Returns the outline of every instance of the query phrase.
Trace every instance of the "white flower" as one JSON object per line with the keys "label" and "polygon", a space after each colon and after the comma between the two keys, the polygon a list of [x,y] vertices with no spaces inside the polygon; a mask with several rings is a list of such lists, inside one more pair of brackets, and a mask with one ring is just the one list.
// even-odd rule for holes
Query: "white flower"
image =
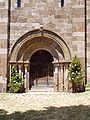
{"label": "white flower", "polygon": [[76,64],[75,65],[76,67]]}
{"label": "white flower", "polygon": [[74,75],[74,72],[71,73]]}

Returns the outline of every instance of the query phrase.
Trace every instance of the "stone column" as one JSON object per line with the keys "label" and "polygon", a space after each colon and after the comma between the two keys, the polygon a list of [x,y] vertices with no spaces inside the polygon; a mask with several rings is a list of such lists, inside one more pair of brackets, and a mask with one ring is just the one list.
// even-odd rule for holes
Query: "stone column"
{"label": "stone column", "polygon": [[29,75],[28,68],[28,64],[26,64],[24,65],[25,69],[25,77],[24,86],[26,90],[27,93],[29,89]]}
{"label": "stone column", "polygon": [[20,64],[18,65],[19,69],[19,73],[21,74],[23,80],[23,73],[22,68],[22,64]]}
{"label": "stone column", "polygon": [[10,77],[9,75],[10,82],[11,80],[11,73],[12,65],[10,63],[10,70],[9,68],[10,74],[9,72]]}
{"label": "stone column", "polygon": [[54,90],[57,91],[59,90],[59,77],[58,68],[58,64],[54,64]]}
{"label": "stone column", "polygon": [[59,91],[61,91],[61,67],[59,63],[58,74],[59,72]]}
{"label": "stone column", "polygon": [[59,87],[60,85],[59,90],[61,92],[65,91],[64,90],[64,67],[62,63],[60,66],[60,84]]}
{"label": "stone column", "polygon": [[66,91],[68,92],[69,91],[69,87],[68,78],[67,79],[68,75],[68,64],[66,64]]}
{"label": "stone column", "polygon": [[22,76],[23,75],[22,70],[22,65],[20,64],[18,65],[19,71],[19,72]]}
{"label": "stone column", "polygon": [[68,65],[66,63],[64,66],[64,91],[67,92],[68,90],[68,82],[67,78],[68,72]]}

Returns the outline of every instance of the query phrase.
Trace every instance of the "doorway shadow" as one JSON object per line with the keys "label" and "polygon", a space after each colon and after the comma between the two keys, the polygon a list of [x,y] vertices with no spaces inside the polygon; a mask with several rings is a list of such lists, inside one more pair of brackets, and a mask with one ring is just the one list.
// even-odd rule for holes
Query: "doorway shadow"
{"label": "doorway shadow", "polygon": [[33,86],[41,86],[39,85],[43,86],[47,86],[47,88],[50,84],[52,87],[53,83],[53,79],[54,73],[53,75],[54,71],[53,73],[54,69],[54,67],[52,63],[43,64],[37,63],[39,64],[31,64],[30,67],[31,67],[30,70],[31,71],[30,74],[30,88]]}
{"label": "doorway shadow", "polygon": [[52,63],[53,59],[53,57],[48,51],[44,50],[40,50],[36,52],[31,56],[30,61],[30,82],[29,86],[30,90],[34,85],[34,87],[41,86],[47,86],[47,87],[52,84],[53,84],[53,79],[52,79],[54,75],[53,76],[53,71],[54,67]]}

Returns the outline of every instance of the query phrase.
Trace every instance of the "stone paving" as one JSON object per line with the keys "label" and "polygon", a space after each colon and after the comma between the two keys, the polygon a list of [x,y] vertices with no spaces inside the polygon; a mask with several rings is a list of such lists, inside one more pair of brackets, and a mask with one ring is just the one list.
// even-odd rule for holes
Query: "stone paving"
{"label": "stone paving", "polygon": [[44,110],[48,107],[53,106],[53,107],[57,107],[61,108],[59,107],[75,106],[83,105],[86,106],[90,106],[90,91],[87,91],[83,93],[67,93],[51,92],[32,92],[20,94],[6,93],[0,94],[0,109],[2,109],[8,112],[8,114],[10,114],[16,111],[23,112],[27,111],[28,110]]}

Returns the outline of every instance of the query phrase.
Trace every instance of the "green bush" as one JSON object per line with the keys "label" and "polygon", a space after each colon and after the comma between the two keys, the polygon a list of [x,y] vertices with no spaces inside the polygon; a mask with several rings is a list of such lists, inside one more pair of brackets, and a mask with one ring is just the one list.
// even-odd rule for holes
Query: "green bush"
{"label": "green bush", "polygon": [[68,71],[68,75],[69,81],[72,85],[72,88],[73,92],[77,92],[84,91],[84,82],[83,75],[80,62],[79,58],[78,58],[75,56],[72,61],[69,67]]}
{"label": "green bush", "polygon": [[9,92],[16,93],[23,92],[24,90],[24,80],[22,79],[22,75],[18,72],[17,67],[13,66],[12,65],[11,72],[11,78],[8,85],[9,89]]}

